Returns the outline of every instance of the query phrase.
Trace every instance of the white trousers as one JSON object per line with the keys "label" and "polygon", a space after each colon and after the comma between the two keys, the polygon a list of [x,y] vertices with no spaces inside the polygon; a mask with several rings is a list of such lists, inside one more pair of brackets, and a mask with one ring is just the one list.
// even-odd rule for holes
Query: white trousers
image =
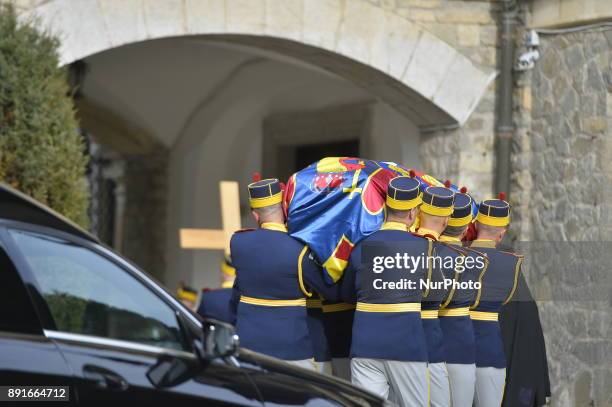
{"label": "white trousers", "polygon": [[352,383],[386,399],[392,394],[393,401],[404,407],[427,407],[429,396],[427,362],[412,362],[362,358],[352,358],[351,363],[351,371]]}
{"label": "white trousers", "polygon": [[321,373],[325,374],[332,375],[332,361],[316,361],[314,362],[315,366],[315,370],[319,373]]}
{"label": "white trousers", "polygon": [[428,365],[430,386],[430,407],[451,407],[451,398],[449,380],[446,364],[443,362],[441,363],[429,363]]}
{"label": "white trousers", "polygon": [[447,367],[451,391],[451,405],[454,407],[472,407],[474,398],[474,394],[476,377],[476,368],[474,364],[447,364]]}
{"label": "white trousers", "polygon": [[506,370],[492,367],[476,367],[476,382],[474,400],[474,407],[483,407],[500,406],[502,402],[505,383]]}
{"label": "white trousers", "polygon": [[319,368],[313,358],[309,359],[301,360],[283,360],[286,362],[292,365],[300,367],[308,370],[312,370],[319,371]]}

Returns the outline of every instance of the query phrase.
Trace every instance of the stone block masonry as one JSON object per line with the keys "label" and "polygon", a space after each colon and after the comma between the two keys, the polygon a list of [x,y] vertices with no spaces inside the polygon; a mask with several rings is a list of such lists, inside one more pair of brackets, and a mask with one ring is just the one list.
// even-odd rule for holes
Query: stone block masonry
{"label": "stone block masonry", "polygon": [[[612,169],[610,162],[612,155],[612,111],[610,102],[612,93],[612,29],[541,36],[541,57],[533,71],[517,78],[517,121],[518,127],[514,156],[513,194],[521,199],[521,221],[524,225],[517,236],[520,240],[545,241],[590,242],[594,245],[612,241],[611,225]],[[554,407],[612,406],[612,315],[610,311],[612,290],[602,296],[594,294],[601,285],[611,284],[612,272],[609,267],[585,267],[584,271],[571,268],[557,270],[550,267],[535,267],[527,272],[530,285],[540,300],[539,309],[547,346]],[[606,251],[604,247],[597,258],[605,263]],[[578,287],[585,295],[577,299],[575,293]]]}

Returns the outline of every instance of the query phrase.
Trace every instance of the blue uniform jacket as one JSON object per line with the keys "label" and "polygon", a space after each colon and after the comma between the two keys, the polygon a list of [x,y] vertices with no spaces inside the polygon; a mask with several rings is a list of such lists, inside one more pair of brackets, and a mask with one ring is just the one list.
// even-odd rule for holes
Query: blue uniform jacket
{"label": "blue uniform jacket", "polygon": [[[315,356],[315,361],[329,361],[333,358],[348,358],[350,354],[350,350],[352,335],[352,328],[355,305],[354,303],[347,303],[330,301],[323,299],[308,299],[307,302],[310,331],[313,343]],[[337,284],[344,285],[344,280],[340,280]]]}
{"label": "blue uniform jacket", "polygon": [[475,240],[470,247],[486,254],[489,261],[488,268],[482,279],[482,285],[471,307],[470,314],[474,329],[476,341],[476,367],[485,367],[506,368],[506,361],[500,327],[498,321],[498,314],[504,304],[511,300],[517,287],[523,257],[514,253],[502,251],[494,247],[492,241],[483,241]]}
{"label": "blue uniform jacket", "polygon": [[[391,243],[402,243],[404,247],[410,247],[410,256],[426,256],[431,253],[432,245],[427,239],[415,236],[404,230],[385,229],[386,223],[382,229],[372,234],[356,245],[350,256],[349,265],[345,273],[353,276],[357,306],[354,316],[350,357],[376,358],[390,360],[427,362],[427,347],[419,310],[422,294],[418,281],[425,276],[425,268],[418,267],[413,274],[400,269],[391,268],[384,271],[384,281],[397,281],[405,279],[415,282],[414,289],[393,289],[383,290],[374,288],[372,280],[382,275],[373,275],[372,264],[362,262],[362,250],[366,244],[376,244],[380,246],[377,250],[378,255],[395,256],[398,248]],[[416,310],[386,312],[381,310],[398,308],[392,306],[399,304],[416,304]]]}
{"label": "blue uniform jacket", "polygon": [[263,223],[260,229],[235,233],[230,241],[233,264],[236,269],[236,279],[234,283],[232,303],[236,313],[236,329],[243,347],[265,354],[287,360],[300,360],[312,358],[315,354],[308,323],[306,300],[314,290],[328,298],[337,300],[339,296],[337,287],[327,285],[324,280],[322,270],[309,250],[301,243],[287,234],[284,225]]}
{"label": "blue uniform jacket", "polygon": [[230,303],[232,295],[232,288],[223,288],[202,292],[200,304],[197,310],[198,314],[205,318],[214,319],[228,323],[233,324],[235,319]]}
{"label": "blue uniform jacket", "polygon": [[328,351],[331,358],[349,358],[352,339],[352,330],[356,299],[354,289],[355,286],[354,273],[344,273],[343,277],[336,283],[339,293],[341,299],[347,302],[341,302],[334,300],[323,299],[322,304],[322,318]]}
{"label": "blue uniform jacket", "polygon": [[355,303],[343,303],[324,301],[323,306],[323,318],[330,354],[332,358],[349,358],[352,339],[352,331],[355,308]]}
{"label": "blue uniform jacket", "polygon": [[315,293],[311,298],[307,299],[307,311],[309,332],[313,346],[314,356],[314,360],[318,362],[331,361],[331,353],[327,337],[321,298]]}
{"label": "blue uniform jacket", "polygon": [[[442,262],[438,261],[431,261],[428,267],[426,275],[426,281],[431,285],[423,290],[422,308],[421,317],[428,349],[428,363],[440,363],[446,360],[443,334],[438,316],[438,311],[443,300],[448,294],[448,289],[443,286],[445,279],[453,277],[453,271],[444,268]],[[439,252],[444,246],[436,241],[432,241],[433,247],[433,257],[441,258]]]}
{"label": "blue uniform jacket", "polygon": [[[477,290],[465,288],[463,289],[451,289],[447,297],[442,304],[439,313],[440,324],[444,338],[444,347],[447,363],[460,364],[475,364],[476,350],[475,336],[472,322],[469,317],[468,310],[475,297]],[[486,258],[473,250],[463,248],[461,242],[444,242],[445,247],[440,247],[439,254],[443,256],[464,256],[464,263],[469,264],[473,267],[465,267],[463,271],[459,269],[447,271],[452,274],[454,280],[461,283],[477,282],[486,270]],[[476,262],[476,258],[480,258],[480,263]]]}

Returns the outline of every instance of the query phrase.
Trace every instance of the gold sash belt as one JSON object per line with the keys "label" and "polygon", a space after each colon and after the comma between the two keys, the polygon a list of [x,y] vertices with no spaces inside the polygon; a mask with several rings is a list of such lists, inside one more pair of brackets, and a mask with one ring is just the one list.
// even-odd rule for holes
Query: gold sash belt
{"label": "gold sash belt", "polygon": [[421,303],[404,303],[386,304],[368,303],[358,302],[356,306],[356,311],[369,312],[420,312],[421,308]]}
{"label": "gold sash belt", "polygon": [[438,317],[438,310],[421,310],[421,318],[424,319],[437,319]]}
{"label": "gold sash belt", "polygon": [[463,308],[440,309],[439,312],[439,316],[444,317],[445,317],[468,316],[470,312],[468,307],[461,307]]}
{"label": "gold sash belt", "polygon": [[338,312],[352,310],[356,308],[356,304],[346,303],[335,303],[333,304],[323,304],[323,312],[325,313]]}
{"label": "gold sash belt", "polygon": [[469,311],[470,318],[473,320],[486,321],[498,321],[498,313],[494,312]]}
{"label": "gold sash belt", "polygon": [[308,298],[307,300],[306,298],[306,306],[309,308],[322,308],[322,300],[320,299],[312,299]]}
{"label": "gold sash belt", "polygon": [[263,306],[273,307],[294,306],[306,306],[306,300],[307,299],[303,298],[288,300],[264,299],[244,296],[240,296],[240,302],[254,305]]}

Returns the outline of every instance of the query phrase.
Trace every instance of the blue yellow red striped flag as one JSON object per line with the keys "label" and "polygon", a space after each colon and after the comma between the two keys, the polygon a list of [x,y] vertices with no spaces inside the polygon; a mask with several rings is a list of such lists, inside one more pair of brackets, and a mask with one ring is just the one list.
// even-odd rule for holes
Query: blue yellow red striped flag
{"label": "blue yellow red striped flag", "polygon": [[[368,235],[379,229],[384,219],[385,195],[389,180],[397,176],[410,174],[411,169],[395,163],[348,157],[327,157],[316,162],[291,176],[286,186],[285,195],[285,205],[288,217],[288,228],[290,235],[308,244],[321,262],[330,281],[335,282],[341,277],[346,266],[353,246]],[[423,188],[430,185],[443,186],[443,183],[431,176],[412,169]],[[451,185],[451,189],[458,191],[457,185]]]}

